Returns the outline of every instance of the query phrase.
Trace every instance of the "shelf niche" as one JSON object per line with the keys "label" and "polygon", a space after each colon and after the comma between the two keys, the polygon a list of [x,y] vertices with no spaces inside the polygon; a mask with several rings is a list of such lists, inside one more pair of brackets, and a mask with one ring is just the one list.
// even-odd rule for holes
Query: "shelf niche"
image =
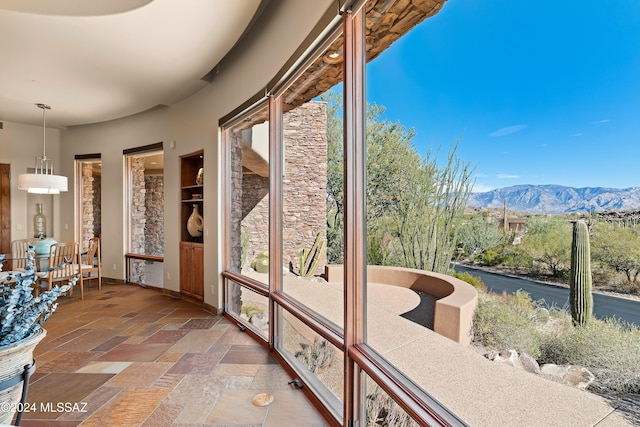
{"label": "shelf niche", "polygon": [[180,293],[186,297],[200,301],[204,301],[204,229],[201,236],[195,237],[190,234],[187,227],[188,220],[194,210],[194,204],[204,219],[204,188],[202,180],[198,178],[199,172],[203,166],[203,150],[194,153],[180,157],[181,206],[180,263]]}

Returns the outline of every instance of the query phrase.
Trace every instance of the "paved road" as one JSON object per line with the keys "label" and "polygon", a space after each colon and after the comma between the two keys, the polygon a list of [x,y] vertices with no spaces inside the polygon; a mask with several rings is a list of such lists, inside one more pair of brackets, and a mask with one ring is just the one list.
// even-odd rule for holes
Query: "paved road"
{"label": "paved road", "polygon": [[[544,300],[547,306],[563,307],[569,310],[569,289],[518,278],[510,277],[458,265],[453,268],[458,272],[467,272],[481,278],[491,291],[498,293],[505,291],[509,293],[514,293],[519,289],[528,292],[533,300]],[[594,315],[599,318],[610,317],[615,317],[640,326],[640,302],[632,300],[594,293]]]}

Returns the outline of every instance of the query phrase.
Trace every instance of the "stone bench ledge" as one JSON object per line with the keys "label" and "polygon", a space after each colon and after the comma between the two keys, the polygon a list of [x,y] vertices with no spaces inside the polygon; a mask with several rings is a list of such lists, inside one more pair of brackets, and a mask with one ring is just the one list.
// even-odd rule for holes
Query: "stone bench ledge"
{"label": "stone bench ledge", "polygon": [[[436,298],[434,317],[434,332],[460,343],[467,346],[471,341],[471,330],[474,312],[477,302],[477,290],[469,284],[463,281],[447,275],[415,269],[386,266],[367,266],[367,280],[370,282],[402,287],[411,289],[415,291],[421,291]],[[325,270],[325,279],[330,282],[342,282],[344,275],[342,265],[326,265]]]}

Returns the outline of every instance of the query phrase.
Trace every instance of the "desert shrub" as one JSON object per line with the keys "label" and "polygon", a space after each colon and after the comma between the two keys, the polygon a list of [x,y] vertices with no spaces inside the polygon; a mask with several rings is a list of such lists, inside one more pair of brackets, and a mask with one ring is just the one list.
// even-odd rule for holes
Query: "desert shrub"
{"label": "desert shrub", "polygon": [[640,330],[637,326],[612,318],[601,320],[594,319],[585,327],[572,327],[569,315],[565,315],[561,321],[561,325],[552,332],[546,334],[541,343],[540,361],[547,363],[580,365],[589,369],[596,376],[596,384],[610,390],[625,393],[640,393]]}
{"label": "desert shrub", "polygon": [[487,292],[487,287],[480,277],[471,274],[467,272],[461,273],[455,272],[452,276],[470,284],[479,291],[485,293]]}
{"label": "desert shrub", "polygon": [[486,266],[494,266],[500,264],[504,261],[504,257],[499,253],[492,249],[489,249],[484,252],[475,256],[475,260]]}
{"label": "desert shrub", "polygon": [[251,318],[254,314],[261,313],[265,313],[266,309],[262,307],[258,307],[257,305],[242,305],[241,310],[241,314],[245,315],[247,318]]}
{"label": "desert shrub", "polygon": [[295,357],[303,363],[312,373],[316,374],[323,369],[329,367],[331,364],[333,359],[334,353],[328,341],[315,337],[313,344],[300,343],[301,350],[296,353]]}
{"label": "desert shrub", "polygon": [[503,264],[509,267],[515,268],[517,270],[531,271],[533,264],[533,259],[529,256],[516,245],[511,246],[505,246],[502,252],[503,260]]}
{"label": "desert shrub", "polygon": [[260,273],[269,273],[269,256],[267,252],[259,252],[253,260],[251,264],[251,268]]}
{"label": "desert shrub", "polygon": [[367,422],[366,427],[390,426],[397,427],[417,427],[420,425],[415,421],[392,399],[381,389],[376,384],[371,393],[367,394],[366,402]]}
{"label": "desert shrub", "polygon": [[640,282],[632,282],[625,280],[623,280],[618,283],[614,285],[614,291],[617,292],[627,294],[640,295]]}
{"label": "desert shrub", "polygon": [[473,341],[496,350],[511,349],[525,351],[536,358],[540,355],[540,346],[541,334],[538,330],[537,325],[538,308],[525,292],[519,291],[514,295],[479,295],[478,302],[474,315],[473,328]]}

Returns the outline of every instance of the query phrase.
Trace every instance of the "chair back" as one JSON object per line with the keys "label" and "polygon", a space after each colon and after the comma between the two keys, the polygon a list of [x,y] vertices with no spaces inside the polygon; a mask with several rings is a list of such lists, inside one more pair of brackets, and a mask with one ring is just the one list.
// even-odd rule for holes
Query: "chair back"
{"label": "chair back", "polygon": [[49,267],[55,269],[49,273],[50,276],[53,280],[66,278],[74,276],[76,274],[78,267],[78,244],[74,242],[67,243],[56,243],[50,246]]}
{"label": "chair back", "polygon": [[15,270],[25,267],[27,262],[27,253],[29,245],[32,243],[32,239],[21,239],[19,240],[13,240],[11,243],[11,247],[12,269]]}
{"label": "chair back", "polygon": [[86,264],[94,267],[99,266],[101,261],[100,254],[100,240],[98,237],[94,237],[89,239],[88,248],[86,256]]}

